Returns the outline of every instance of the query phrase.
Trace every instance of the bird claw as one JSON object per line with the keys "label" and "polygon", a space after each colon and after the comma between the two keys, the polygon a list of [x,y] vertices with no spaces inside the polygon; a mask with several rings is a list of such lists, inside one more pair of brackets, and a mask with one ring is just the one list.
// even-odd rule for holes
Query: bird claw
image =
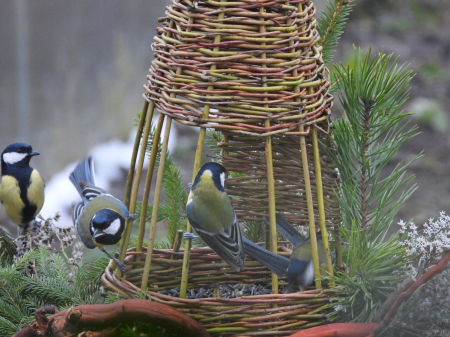
{"label": "bird claw", "polygon": [[116,259],[114,259],[114,261],[122,273],[123,275],[125,272],[125,264]]}
{"label": "bird claw", "polygon": [[200,237],[192,233],[185,232],[183,235],[183,237],[185,240],[188,239],[195,239]]}

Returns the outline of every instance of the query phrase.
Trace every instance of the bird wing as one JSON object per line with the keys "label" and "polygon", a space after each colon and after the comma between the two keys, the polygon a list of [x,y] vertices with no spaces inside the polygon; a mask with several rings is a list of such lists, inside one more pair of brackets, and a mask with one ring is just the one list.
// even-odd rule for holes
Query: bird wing
{"label": "bird wing", "polygon": [[83,209],[84,204],[81,202],[73,208],[72,216],[73,224],[75,225],[77,220],[79,217]]}
{"label": "bird wing", "polygon": [[87,199],[88,201],[96,197],[101,194],[107,194],[109,193],[100,188],[86,182],[79,182],[79,183],[83,197]]}
{"label": "bird wing", "polygon": [[85,209],[83,202],[80,202],[79,204],[74,207],[72,215],[73,223],[76,230],[80,238],[85,246],[90,249],[94,249],[96,247],[91,235],[89,227],[89,221],[87,226],[82,226],[80,223],[80,218],[84,215],[82,214]]}
{"label": "bird wing", "polygon": [[217,234],[209,234],[202,230],[198,223],[192,217],[188,217],[191,225],[206,244],[210,247],[232,268],[236,271],[239,271],[244,268],[245,252],[242,242],[242,238],[239,225],[236,221],[229,229]]}

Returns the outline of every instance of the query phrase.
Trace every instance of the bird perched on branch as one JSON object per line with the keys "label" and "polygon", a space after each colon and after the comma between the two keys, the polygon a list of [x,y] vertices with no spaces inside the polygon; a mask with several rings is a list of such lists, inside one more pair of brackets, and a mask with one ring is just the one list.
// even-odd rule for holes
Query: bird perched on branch
{"label": "bird perched on branch", "polygon": [[27,229],[29,224],[34,223],[35,218],[42,208],[44,202],[45,196],[44,192],[45,184],[38,171],[29,166],[30,160],[33,156],[39,155],[39,152],[34,151],[30,145],[23,143],[15,143],[6,147],[1,156],[1,164],[2,170],[0,188],[0,200],[8,217],[20,228],[20,236]]}
{"label": "bird perched on branch", "polygon": [[[294,247],[293,251],[290,257],[290,263],[287,270],[288,282],[287,292],[290,293],[305,289],[307,287],[313,284],[315,276],[314,275],[314,268],[312,258],[311,240],[304,237],[292,226],[293,225],[278,213],[276,216],[277,227],[277,231],[281,233]],[[319,238],[318,243],[318,249],[320,268],[326,271],[326,264],[324,248],[321,240]]]}
{"label": "bird perched on branch", "polygon": [[193,184],[190,184],[190,193],[187,200],[186,211],[189,222],[199,236],[227,263],[236,271],[244,270],[245,251],[240,228],[233,208],[230,200],[224,189],[225,175],[226,169],[218,163],[210,162],[202,166],[195,177]]}
{"label": "bird perched on branch", "polygon": [[130,219],[135,220],[136,214],[130,214],[126,206],[120,201],[104,190],[95,186],[94,170],[93,165],[92,158],[90,157],[78,164],[69,177],[69,178],[81,196],[82,202],[75,207],[73,211],[73,223],[82,241],[87,248],[91,249],[98,248],[115,262],[121,271],[125,273],[125,265],[120,261],[109,254],[104,248],[105,245],[114,245],[118,243],[125,228],[125,222]]}

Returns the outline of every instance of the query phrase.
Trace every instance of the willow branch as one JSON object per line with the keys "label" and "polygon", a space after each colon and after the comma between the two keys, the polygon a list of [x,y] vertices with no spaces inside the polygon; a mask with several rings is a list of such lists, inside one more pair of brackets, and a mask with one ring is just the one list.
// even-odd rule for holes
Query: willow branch
{"label": "willow branch", "polygon": [[315,327],[299,331],[289,336],[290,337],[364,337],[368,334],[372,332],[379,326],[375,323],[334,323]]}

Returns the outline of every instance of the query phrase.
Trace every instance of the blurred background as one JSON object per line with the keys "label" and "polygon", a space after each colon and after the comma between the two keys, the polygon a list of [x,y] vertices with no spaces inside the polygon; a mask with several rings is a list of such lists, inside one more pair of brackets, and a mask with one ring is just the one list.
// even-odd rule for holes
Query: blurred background
{"label": "blurred background", "polygon": [[[44,216],[51,216],[54,211],[68,212],[77,194],[66,178],[76,162],[93,153],[97,165],[97,177],[104,176],[100,186],[107,188],[119,198],[123,198],[127,167],[130,156],[136,117],[144,102],[142,93],[152,58],[151,45],[159,17],[163,16],[169,0],[133,0],[124,2],[115,0],[41,1],[16,0],[0,2],[0,151],[15,141],[29,142],[41,155],[32,159],[32,166],[38,169],[47,183],[48,198]],[[436,218],[441,210],[450,213],[450,179],[448,175],[450,144],[447,106],[450,102],[450,3],[446,0],[377,0],[358,0],[335,55],[334,62],[350,62],[354,46],[397,55],[416,74],[411,84],[410,98],[404,107],[407,111],[414,111],[413,124],[418,124],[421,133],[403,146],[391,165],[391,169],[401,161],[408,161],[423,150],[426,155],[410,167],[408,172],[416,175],[417,190],[400,212],[398,218],[406,221],[412,219],[419,225],[431,217]],[[175,124],[176,136],[170,147],[176,163],[181,166],[186,184],[190,181],[197,130]],[[326,0],[315,0],[319,15],[325,6]],[[2,207],[0,213],[0,225],[8,226]],[[70,201],[60,202],[67,197]]]}

